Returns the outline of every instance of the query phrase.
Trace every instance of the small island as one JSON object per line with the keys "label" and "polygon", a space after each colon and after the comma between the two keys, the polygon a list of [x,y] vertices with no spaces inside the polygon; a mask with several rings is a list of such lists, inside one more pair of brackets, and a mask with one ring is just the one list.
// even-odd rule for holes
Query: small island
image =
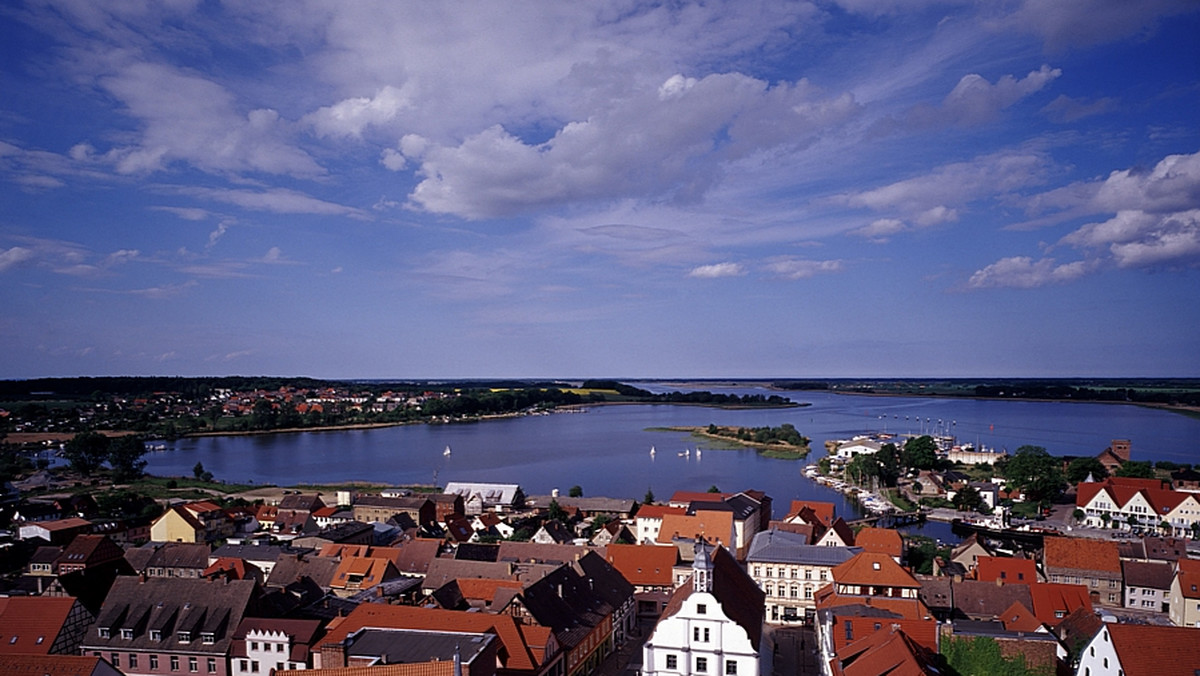
{"label": "small island", "polygon": [[753,428],[726,426],[711,424],[706,427],[694,427],[684,426],[649,429],[662,431],[687,432],[694,437],[719,442],[708,447],[717,450],[756,448],[761,455],[773,458],[794,460],[806,458],[810,449],[810,439],[799,433],[791,423],[785,423],[778,427],[757,427]]}

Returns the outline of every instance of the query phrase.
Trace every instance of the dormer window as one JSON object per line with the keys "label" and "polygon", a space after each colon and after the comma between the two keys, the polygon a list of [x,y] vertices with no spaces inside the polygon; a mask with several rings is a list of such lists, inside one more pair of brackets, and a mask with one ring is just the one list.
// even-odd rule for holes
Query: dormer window
{"label": "dormer window", "polygon": [[177,634],[177,639],[179,643],[184,644],[190,643],[191,639],[191,633],[188,631],[179,631]]}
{"label": "dormer window", "polygon": [[157,642],[162,640],[161,630],[155,629],[151,629],[149,632],[149,637],[151,641]]}
{"label": "dormer window", "polygon": [[215,643],[215,636],[213,632],[202,632],[201,636],[203,644],[207,645],[211,645]]}
{"label": "dormer window", "polygon": [[133,637],[133,628],[123,628],[120,630],[121,634],[121,638],[125,640],[131,640]]}
{"label": "dormer window", "polygon": [[98,629],[99,637],[103,639],[107,639],[111,638],[111,632],[109,627],[99,627]]}

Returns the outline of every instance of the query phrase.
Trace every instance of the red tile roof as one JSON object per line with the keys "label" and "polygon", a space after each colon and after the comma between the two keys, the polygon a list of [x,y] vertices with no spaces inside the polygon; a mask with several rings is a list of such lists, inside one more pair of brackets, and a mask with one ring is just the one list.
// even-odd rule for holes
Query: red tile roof
{"label": "red tile roof", "polygon": [[980,556],[977,561],[976,578],[981,581],[993,582],[1000,579],[1006,583],[1022,583],[1027,584],[1037,582],[1037,574],[1035,562],[1031,559],[1025,559],[1009,557]]}
{"label": "red tile roof", "polygon": [[857,532],[854,537],[854,545],[862,548],[867,552],[875,552],[898,558],[903,554],[903,543],[899,532],[894,530],[881,528],[867,527]]}
{"label": "red tile roof", "polygon": [[937,667],[936,655],[916,643],[897,627],[882,629],[843,647],[831,662],[832,669],[835,676],[921,676],[940,673]]}
{"label": "red tile roof", "polygon": [[1085,571],[1101,571],[1118,576],[1122,575],[1118,548],[1115,542],[1102,540],[1062,537],[1046,537],[1044,541],[1043,564],[1046,568],[1060,568]]}
{"label": "red tile roof", "polygon": [[785,520],[789,520],[793,517],[799,514],[802,509],[809,508],[821,523],[826,526],[831,525],[835,517],[835,507],[834,503],[816,501],[792,500],[790,506],[788,514]]}
{"label": "red tile roof", "polygon": [[862,552],[833,568],[832,573],[834,581],[838,584],[910,588],[919,589],[922,585],[910,573],[899,565],[888,555],[876,552]]}
{"label": "red tile roof", "polygon": [[350,634],[364,627],[411,629],[422,629],[434,631],[453,631],[477,633],[494,631],[502,641],[508,660],[501,666],[507,670],[533,671],[537,665],[529,648],[522,627],[510,616],[380,604],[362,604],[335,625],[331,623],[321,644],[341,642]]}
{"label": "red tile roof", "polygon": [[707,511],[693,516],[674,514],[665,515],[656,541],[666,544],[672,543],[672,537],[693,538],[698,534],[710,541],[718,541],[724,545],[731,545],[734,537],[734,521],[732,512],[714,511]]}
{"label": "red tile roof", "polygon": [[1192,628],[1127,624],[1107,624],[1106,627],[1126,676],[1194,676],[1200,666],[1200,629]]}
{"label": "red tile roof", "polygon": [[1188,559],[1179,559],[1177,563],[1177,570],[1176,575],[1179,581],[1180,588],[1182,595],[1186,598],[1200,598],[1200,560]]}
{"label": "red tile roof", "polygon": [[1007,631],[1031,633],[1041,629],[1044,625],[1035,615],[1032,611],[1019,602],[1015,602],[1001,614],[1000,619]]}
{"label": "red tile roof", "polygon": [[615,568],[634,586],[673,586],[672,570],[679,558],[679,553],[676,547],[652,545],[639,545],[611,544],[606,547],[606,557],[610,564]]}
{"label": "red tile roof", "polygon": [[76,602],[73,597],[0,597],[0,654],[48,654]]}
{"label": "red tile roof", "polygon": [[1030,585],[1030,592],[1034,606],[1033,610],[1037,618],[1044,623],[1052,627],[1056,626],[1067,616],[1078,609],[1084,608],[1091,612],[1092,606],[1087,587],[1080,585],[1049,583],[1039,583]]}
{"label": "red tile roof", "polygon": [[89,656],[49,655],[0,655],[0,673],[14,676],[25,674],[32,676],[90,676],[94,674],[112,674],[119,673],[101,658]]}

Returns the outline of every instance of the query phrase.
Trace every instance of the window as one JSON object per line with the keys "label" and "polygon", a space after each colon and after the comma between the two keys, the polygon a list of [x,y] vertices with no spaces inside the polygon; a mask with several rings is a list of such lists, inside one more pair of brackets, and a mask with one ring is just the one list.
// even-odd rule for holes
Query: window
{"label": "window", "polygon": [[189,631],[181,631],[177,633],[177,639],[179,643],[184,644],[190,643],[191,635]]}
{"label": "window", "polygon": [[677,669],[677,656],[669,653],[666,657],[666,668],[672,670]]}
{"label": "window", "polygon": [[698,673],[707,673],[707,657],[696,657],[695,668]]}
{"label": "window", "polygon": [[737,664],[736,660],[726,660],[725,665],[725,672],[726,676],[736,676],[737,672]]}
{"label": "window", "polygon": [[259,662],[257,661],[251,661],[251,672],[256,673],[260,672],[259,671]]}
{"label": "window", "polygon": [[706,614],[707,608],[706,604],[697,604],[697,614],[702,614],[700,615]]}
{"label": "window", "polygon": [[170,671],[179,671],[179,656],[170,656]]}
{"label": "window", "polygon": [[215,635],[211,632],[202,632],[201,636],[202,638],[202,643],[206,645],[211,645],[215,643]]}
{"label": "window", "polygon": [[243,672],[249,671],[249,661],[243,658],[240,662],[240,670]]}
{"label": "window", "polygon": [[131,640],[133,637],[133,628],[122,628],[120,631],[121,639],[127,640]]}
{"label": "window", "polygon": [[[107,639],[111,637],[110,627],[99,627],[98,629],[99,637],[103,639]],[[16,636],[14,636],[12,641],[14,644],[16,640]]]}
{"label": "window", "polygon": [[198,661],[196,657],[188,657],[188,668],[189,672],[194,673],[198,671]]}
{"label": "window", "polygon": [[120,667],[120,657],[119,653],[110,653],[110,660],[109,660],[114,667]]}
{"label": "window", "polygon": [[151,629],[149,632],[149,636],[151,641],[161,641],[161,630]]}
{"label": "window", "polygon": [[138,666],[138,655],[135,653],[131,653],[128,657],[129,668],[136,669]]}
{"label": "window", "polygon": [[853,640],[853,631],[852,622],[849,620],[845,620],[844,623],[845,640],[849,642]]}
{"label": "window", "polygon": [[250,649],[254,651],[258,651],[259,650],[259,646],[257,641],[251,641],[250,645]]}
{"label": "window", "polygon": [[149,665],[151,670],[158,670],[159,666],[159,660],[157,655],[149,655]]}
{"label": "window", "polygon": [[282,643],[277,643],[275,646],[275,651],[278,652],[284,652],[284,644]]}
{"label": "window", "polygon": [[217,672],[216,658],[207,658],[207,670],[209,674]]}

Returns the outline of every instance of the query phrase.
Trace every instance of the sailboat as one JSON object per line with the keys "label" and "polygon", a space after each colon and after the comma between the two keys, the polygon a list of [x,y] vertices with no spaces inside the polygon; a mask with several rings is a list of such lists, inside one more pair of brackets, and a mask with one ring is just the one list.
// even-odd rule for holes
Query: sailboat
{"label": "sailboat", "polygon": [[701,458],[701,450],[702,449],[698,448],[696,450],[696,456],[698,460]]}
{"label": "sailboat", "polygon": [[655,447],[652,445],[649,451],[649,454],[651,458],[655,457],[656,453]]}
{"label": "sailboat", "polygon": [[451,448],[448,444],[443,451],[443,456],[448,457],[451,455]]}
{"label": "sailboat", "polygon": [[690,455],[690,449],[684,449],[686,450],[677,454],[681,457],[689,457]]}

